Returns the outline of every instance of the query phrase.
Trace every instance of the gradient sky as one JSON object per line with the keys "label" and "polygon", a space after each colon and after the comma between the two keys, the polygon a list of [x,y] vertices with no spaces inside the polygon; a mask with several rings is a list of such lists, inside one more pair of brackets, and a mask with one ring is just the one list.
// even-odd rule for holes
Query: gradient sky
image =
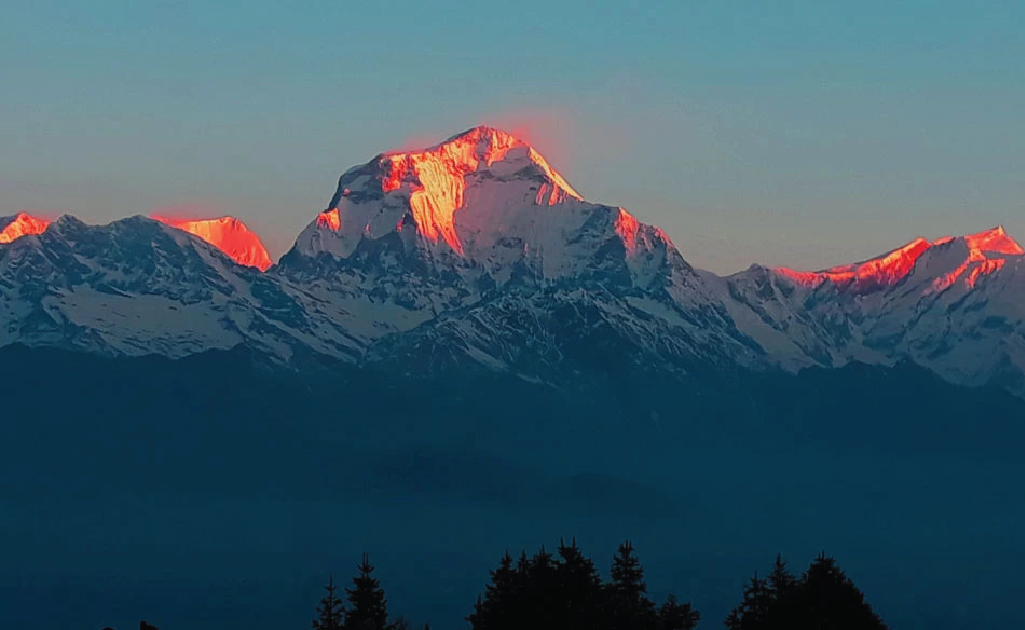
{"label": "gradient sky", "polygon": [[482,122],[522,131],[587,199],[624,206],[668,232],[692,264],[722,273],[745,269],[751,262],[812,268],[864,259],[920,236],[979,231],[1001,223],[1025,240],[1025,4],[1018,2],[823,2],[559,2],[338,2],[128,2],[97,0],[87,2],[0,2],[0,216],[22,210],[73,214],[95,223],[177,205],[194,214],[234,214],[258,230],[276,257],[329,200],[340,172],[386,149],[430,144]]}

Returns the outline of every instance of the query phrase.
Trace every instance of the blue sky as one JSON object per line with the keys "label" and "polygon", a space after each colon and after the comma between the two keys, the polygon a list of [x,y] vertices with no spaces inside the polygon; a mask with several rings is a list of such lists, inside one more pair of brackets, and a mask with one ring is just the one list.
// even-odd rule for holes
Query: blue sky
{"label": "blue sky", "polygon": [[579,191],[591,200],[624,206],[667,231],[692,263],[719,272],[734,272],[754,262],[813,268],[865,258],[921,236],[980,231],[1000,223],[1025,240],[1025,36],[1023,3],[886,2],[665,3],[583,2],[268,2],[0,2],[0,216],[24,209],[72,213],[96,223],[168,206],[186,205],[239,216],[256,228],[277,256],[330,197],[339,173],[385,149],[434,142],[483,121],[522,130]]}

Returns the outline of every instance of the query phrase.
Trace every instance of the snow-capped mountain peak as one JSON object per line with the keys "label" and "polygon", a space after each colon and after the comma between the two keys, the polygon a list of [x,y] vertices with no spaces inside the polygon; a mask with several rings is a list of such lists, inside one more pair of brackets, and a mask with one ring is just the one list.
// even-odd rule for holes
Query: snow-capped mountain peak
{"label": "snow-capped mountain peak", "polygon": [[191,233],[143,216],[133,216],[103,225],[89,225],[72,216],[64,215],[52,223],[42,234],[0,246],[0,346],[12,343],[68,347],[108,355],[141,355],[154,353],[178,357],[215,348],[227,349],[244,342],[284,361],[289,355],[290,343],[314,348],[319,340],[296,329],[303,325],[300,310],[272,279],[254,269],[234,263],[220,249]]}
{"label": "snow-capped mountain peak", "polygon": [[989,252],[1006,255],[1025,255],[1025,251],[1019,243],[1007,233],[1002,225],[1000,225],[992,229],[977,234],[969,235],[964,237],[969,246],[973,249],[984,252]]}
{"label": "snow-capped mountain peak", "polygon": [[413,268],[453,271],[471,285],[482,282],[501,286],[513,278],[532,277],[537,283],[590,274],[599,266],[610,277],[644,286],[666,282],[667,270],[683,261],[667,236],[659,228],[641,223],[623,208],[589,203],[529,144],[498,129],[481,125],[424,150],[382,153],[366,164],[344,172],[329,206],[300,234],[292,251],[282,260],[285,267],[303,267],[301,259],[315,259],[324,254],[338,261],[376,261],[387,266],[402,258],[407,271]]}
{"label": "snow-capped mountain peak", "polygon": [[51,223],[25,215],[0,220],[0,344],[56,345],[113,355],[161,354],[175,356],[244,344],[282,363],[304,364],[312,355],[425,375],[448,369],[502,371],[555,385],[612,366],[645,374],[682,376],[705,368],[837,366],[854,361],[879,364],[911,359],[958,384],[997,383],[1025,396],[1025,249],[1001,227],[965,236],[915,239],[879,257],[811,272],[759,267],[725,278],[692,269],[665,233],[617,206],[588,203],[530,144],[492,127],[476,127],[427,149],[384,153],[342,174],[327,209],[315,216],[280,263],[273,266],[258,237],[234,217],[200,220],[134,217],[95,227],[67,215]]}
{"label": "snow-capped mountain peak", "polygon": [[583,199],[548,163],[544,157],[525,142],[501,130],[487,126],[478,126],[456,135],[430,148],[413,152],[398,151],[381,154],[378,158],[382,171],[381,190],[387,192],[407,186],[414,190],[422,188],[435,204],[450,186],[460,187],[459,179],[464,186],[466,177],[477,172],[488,172],[496,177],[525,176],[539,176],[550,185],[543,200],[549,206],[566,197]]}
{"label": "snow-capped mountain peak", "polygon": [[904,279],[913,269],[920,256],[933,245],[926,238],[919,237],[907,244],[877,258],[855,263],[838,266],[816,272],[803,272],[785,268],[778,268],[774,270],[803,286],[815,288],[829,282],[843,288],[849,288],[856,293],[876,288],[892,286]]}
{"label": "snow-capped mountain peak", "polygon": [[272,265],[272,261],[259,236],[240,220],[230,216],[211,219],[197,219],[193,220],[158,216],[154,216],[153,219],[192,234],[215,246],[240,265],[255,267],[263,272]]}
{"label": "snow-capped mountain peak", "polygon": [[[751,349],[730,323],[723,308],[661,230],[641,222],[623,208],[586,202],[540,154],[520,139],[490,127],[477,127],[425,150],[385,153],[343,174],[329,210],[316,217],[281,263],[261,274],[233,262],[266,268],[270,261],[256,237],[232,217],[206,220],[135,216],[98,227],[65,215],[41,234],[0,248],[0,344],[59,345],[114,355],[155,353],[177,356],[244,343],[286,363],[312,352],[350,361],[387,361],[409,342],[432,364],[434,347],[457,363],[556,379],[562,361],[580,361],[587,348],[619,343],[635,362],[685,372],[687,363],[706,359],[720,365],[751,361]],[[526,318],[535,326],[525,336]]]}
{"label": "snow-capped mountain peak", "polygon": [[1022,290],[1025,285],[1025,250],[1001,226],[978,233],[927,240],[921,237],[879,258],[817,272],[798,272],[787,269],[754,268],[717,281],[732,318],[742,330],[785,367],[796,368],[807,365],[837,366],[855,360],[870,363],[887,363],[907,359],[927,367],[955,383],[980,384],[997,381],[1014,391],[1025,394],[1025,348],[1021,334],[1025,308]]}
{"label": "snow-capped mountain peak", "polygon": [[433,250],[465,256],[481,231],[506,232],[512,211],[582,200],[582,196],[526,142],[495,128],[480,125],[425,150],[382,153],[368,163],[344,172],[329,205],[299,237],[296,250],[311,257],[323,251],[340,258],[348,258],[363,238],[375,240],[392,233],[411,233],[419,244]]}
{"label": "snow-capped mountain peak", "polygon": [[23,212],[11,217],[0,217],[0,244],[10,243],[14,240],[22,236],[34,234],[40,234],[46,230],[50,223],[47,219],[31,216]]}
{"label": "snow-capped mountain peak", "polygon": [[[466,361],[529,373],[529,361],[513,360],[505,340],[521,333],[506,317],[521,308],[539,321],[551,321],[555,310],[590,314],[610,324],[609,335],[642,339],[655,354],[679,358],[683,356],[732,357],[747,364],[752,350],[727,319],[725,310],[661,229],[640,222],[624,208],[587,202],[535,149],[520,139],[492,127],[476,127],[427,149],[380,154],[368,163],[344,172],[329,206],[310,223],[272,272],[303,288],[304,299],[315,298],[318,312],[365,349],[396,334],[434,357],[428,349],[455,344]],[[668,329],[688,340],[679,346],[659,344]],[[561,353],[557,342],[547,341],[544,352]],[[575,323],[564,333],[587,336]],[[385,357],[398,348],[387,341]]]}
{"label": "snow-capped mountain peak", "polygon": [[1001,225],[990,230],[957,238],[938,239],[935,245],[954,249],[954,253],[948,255],[952,269],[934,278],[930,289],[926,293],[942,292],[960,283],[967,289],[973,289],[981,277],[990,275],[1002,269],[1010,258],[1025,255],[1025,251],[1013,238],[1008,235]]}
{"label": "snow-capped mountain peak", "polygon": [[[979,277],[993,273],[1005,264],[1007,256],[1025,256],[1025,251],[1004,229],[1002,225],[990,230],[958,237],[947,236],[930,241],[922,237],[879,257],[865,261],[838,266],[815,272],[796,271],[788,268],[774,268],[775,272],[801,286],[814,289],[828,283],[838,289],[855,295],[896,286],[910,276],[924,257],[928,258],[930,270],[935,276],[923,293],[927,294],[944,290],[963,280],[968,289],[974,287]],[[949,269],[937,272],[945,264]]]}

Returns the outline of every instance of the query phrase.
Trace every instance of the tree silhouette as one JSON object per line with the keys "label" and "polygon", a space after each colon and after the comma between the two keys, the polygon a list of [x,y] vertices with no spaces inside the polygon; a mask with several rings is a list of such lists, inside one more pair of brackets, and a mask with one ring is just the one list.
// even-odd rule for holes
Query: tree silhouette
{"label": "tree silhouette", "polygon": [[724,624],[726,630],[742,630],[743,614],[741,608],[738,606],[732,609],[725,619]]}
{"label": "tree silhouette", "polygon": [[755,573],[744,590],[744,596],[742,604],[743,624],[743,629],[762,627],[768,619],[769,609],[773,602],[773,598],[768,586],[768,581],[760,577]]}
{"label": "tree silhouette", "polygon": [[[591,559],[583,554],[574,538],[568,546],[562,538],[554,556],[543,547],[531,557],[524,550],[516,563],[506,550],[467,619],[472,630],[696,630],[701,616],[689,603],[680,603],[672,592],[658,608],[648,597],[644,571],[629,540],[620,545],[613,559],[609,583],[603,582]],[[742,601],[730,611],[724,622],[725,630],[888,630],[884,623],[868,604],[862,591],[846,576],[833,557],[820,553],[798,579],[778,553],[767,577],[761,579],[757,573],[744,585]],[[408,630],[410,623],[400,616],[389,625],[386,597],[367,554],[363,553],[351,588],[346,588],[348,610],[339,596],[331,575],[311,626],[315,630]],[[143,620],[139,630],[159,630]]]}
{"label": "tree silhouette", "polygon": [[601,611],[602,603],[602,581],[592,560],[583,555],[574,538],[568,547],[562,539],[558,548],[559,561],[557,567],[557,586],[560,596],[560,605],[556,615],[556,621],[563,627],[570,627],[588,630],[600,627],[602,619]]}
{"label": "tree silhouette", "polygon": [[770,603],[767,620],[769,628],[786,628],[793,627],[797,622],[797,608],[800,602],[796,596],[799,585],[798,580],[787,568],[787,564],[782,558],[781,554],[777,554],[775,562],[768,578],[768,595]]}
{"label": "tree silhouette", "polygon": [[656,626],[657,630],[694,630],[700,620],[700,614],[688,603],[679,603],[674,594],[670,593],[665,601],[658,611]]}
{"label": "tree silhouette", "polygon": [[800,607],[803,628],[817,628],[826,627],[839,630],[885,629],[885,625],[864,600],[864,595],[842,571],[833,557],[829,557],[823,552],[814,560],[802,579],[800,586]]}
{"label": "tree silhouette", "polygon": [[501,620],[510,620],[506,623],[512,623],[513,617],[519,613],[518,601],[519,587],[526,562],[525,553],[521,558],[520,563],[514,570],[512,556],[506,551],[499,564],[498,568],[490,572],[490,582],[485,587],[485,594],[478,597],[474,612],[467,619],[475,630],[479,630],[504,627]]}
{"label": "tree silhouette", "polygon": [[822,553],[811,564],[807,572],[798,580],[786,568],[786,564],[779,555],[767,580],[754,577],[745,588],[743,601],[731,611],[724,623],[727,630],[819,630],[826,628],[833,630],[885,630],[886,626],[865,601],[863,594],[841,570],[834,559]]}
{"label": "tree silhouette", "polygon": [[350,606],[345,617],[345,630],[385,630],[387,626],[387,612],[385,594],[378,579],[372,576],[375,567],[369,562],[369,554],[364,553],[361,561],[357,568],[358,573],[353,579],[353,588],[345,588]]}
{"label": "tree silhouette", "polygon": [[560,601],[563,594],[558,587],[558,580],[557,569],[553,556],[542,546],[532,559],[523,586],[521,604],[524,608],[527,627],[553,627],[563,606]]}
{"label": "tree silhouette", "polygon": [[792,593],[797,585],[797,581],[794,575],[787,568],[787,564],[782,558],[781,554],[777,554],[775,562],[768,578],[768,585],[771,595],[777,599],[785,597]]}
{"label": "tree silhouette", "polygon": [[556,611],[559,594],[557,587],[557,566],[553,561],[553,556],[542,548],[532,559],[523,551],[514,569],[511,556],[507,552],[501,560],[498,568],[491,572],[491,581],[485,587],[484,597],[478,599],[474,613],[467,618],[474,630],[511,630],[524,627],[547,627]]}
{"label": "tree silhouette", "polygon": [[313,630],[341,630],[344,626],[345,610],[342,601],[336,595],[337,588],[333,583],[333,576],[330,576],[328,585],[324,587],[326,594],[321,600],[317,608],[317,618],[313,620],[312,625]]}
{"label": "tree silhouette", "polygon": [[639,560],[634,554],[634,550],[631,542],[627,541],[620,545],[611,570],[611,582],[606,588],[609,603],[608,618],[615,628],[641,629],[654,627],[656,618],[654,606],[646,596],[647,589],[644,579],[644,573]]}
{"label": "tree silhouette", "polygon": [[693,630],[700,616],[688,604],[681,604],[672,596],[656,611],[654,604],[647,599],[643,570],[629,542],[621,545],[613,563],[611,583],[603,584],[593,562],[583,554],[574,540],[568,545],[561,539],[556,558],[542,547],[532,558],[523,551],[514,567],[512,556],[506,551],[496,569],[492,570],[483,595],[478,597],[473,613],[467,617],[472,630],[521,630],[526,627],[535,630]]}

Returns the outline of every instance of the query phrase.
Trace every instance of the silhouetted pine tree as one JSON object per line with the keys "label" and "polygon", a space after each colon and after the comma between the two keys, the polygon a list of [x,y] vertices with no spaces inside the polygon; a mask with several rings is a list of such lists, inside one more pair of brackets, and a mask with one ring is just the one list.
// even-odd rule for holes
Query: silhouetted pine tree
{"label": "silhouetted pine tree", "polygon": [[742,608],[738,605],[732,609],[725,619],[724,624],[726,630],[741,630],[743,619]]}
{"label": "silhouetted pine tree", "polygon": [[843,572],[832,557],[827,557],[823,551],[811,564],[801,581],[796,605],[800,614],[800,627],[809,629],[828,628],[835,630],[885,630],[886,626],[872,610],[871,606],[864,601],[864,595]]}
{"label": "silhouetted pine tree", "polygon": [[530,581],[530,576],[533,569],[532,562],[525,550],[521,550],[521,554],[515,570],[515,585],[509,599],[510,605],[514,610],[508,618],[495,617],[493,620],[495,624],[494,628],[503,630],[520,628],[529,616],[529,607],[531,594],[527,587]]}
{"label": "silhouetted pine tree", "polygon": [[543,547],[534,555],[530,563],[526,581],[523,585],[523,599],[521,603],[524,609],[526,627],[537,628],[556,628],[560,611],[563,607],[561,603],[561,593],[558,583],[557,568],[552,555]]}
{"label": "silhouetted pine tree", "polygon": [[769,575],[768,584],[771,593],[774,598],[778,599],[791,593],[795,587],[797,583],[795,576],[786,567],[787,563],[782,559],[781,554],[778,554],[772,570]]}
{"label": "silhouetted pine tree", "polygon": [[621,545],[613,563],[611,584],[603,584],[593,562],[582,553],[574,540],[569,546],[560,540],[557,559],[543,547],[531,558],[523,551],[514,568],[512,557],[506,552],[497,568],[490,573],[490,583],[485,586],[485,593],[477,599],[473,613],[467,617],[472,630],[656,630],[693,630],[700,616],[687,604],[679,604],[673,596],[657,611],[646,595],[643,570],[629,542]]}
{"label": "silhouetted pine tree", "polygon": [[563,628],[578,628],[582,630],[592,630],[600,627],[602,620],[601,610],[602,606],[602,583],[593,561],[583,555],[574,538],[568,547],[562,539],[558,548],[559,560],[557,564],[557,577],[560,596],[560,607],[556,616],[557,623]]}
{"label": "silhouetted pine tree", "polygon": [[528,578],[531,567],[531,562],[525,550],[522,550],[520,557],[517,562],[516,570],[517,578],[520,584],[524,584]]}
{"label": "silhouetted pine tree", "polygon": [[372,575],[375,568],[369,561],[369,554],[364,553],[361,562],[357,567],[358,573],[353,579],[353,588],[345,588],[350,606],[345,615],[345,630],[385,630],[387,626],[387,612],[385,594],[380,585],[380,581]]}
{"label": "silhouetted pine tree", "polygon": [[324,587],[326,594],[321,600],[317,608],[317,618],[313,620],[312,625],[313,630],[341,630],[344,626],[345,611],[342,601],[336,595],[337,588],[333,583],[333,576],[330,576],[328,585]]}
{"label": "silhouetted pine tree", "polygon": [[767,580],[760,578],[756,572],[744,590],[744,597],[741,606],[743,619],[742,630],[747,630],[751,628],[764,628],[769,614],[769,609],[773,602],[772,594],[769,589]]}
{"label": "silhouetted pine tree", "polygon": [[656,619],[654,605],[647,598],[643,569],[630,542],[627,541],[620,546],[614,559],[611,574],[612,581],[606,588],[609,609],[607,619],[612,625],[613,630],[642,630],[654,628]]}
{"label": "silhouetted pine tree", "polygon": [[798,585],[798,580],[787,568],[787,563],[782,559],[781,554],[777,554],[777,558],[769,575],[768,580],[769,597],[771,602],[766,618],[767,628],[792,628],[797,622],[796,612],[799,604],[796,597]]}
{"label": "silhouetted pine tree", "polygon": [[464,619],[470,624],[471,630],[480,630],[489,627],[488,623],[489,609],[488,604],[484,599],[482,595],[478,593],[477,599],[474,605],[474,611]]}
{"label": "silhouetted pine tree", "polygon": [[664,603],[658,608],[656,630],[694,630],[700,620],[700,614],[688,603],[679,603],[674,594],[670,593]]}
{"label": "silhouetted pine tree", "polygon": [[846,630],[887,630],[885,625],[864,600],[864,596],[843,573],[832,558],[822,553],[811,565],[806,573],[798,580],[786,569],[786,564],[779,555],[768,580],[758,579],[757,574],[745,588],[743,602],[732,610],[724,623],[727,630]]}
{"label": "silhouetted pine tree", "polygon": [[474,613],[467,618],[473,630],[490,630],[507,627],[519,612],[518,598],[522,574],[526,571],[522,566],[526,563],[525,552],[521,559],[519,567],[514,569],[512,557],[507,551],[500,561],[499,567],[490,573],[490,583],[485,586],[485,595],[478,597]]}

